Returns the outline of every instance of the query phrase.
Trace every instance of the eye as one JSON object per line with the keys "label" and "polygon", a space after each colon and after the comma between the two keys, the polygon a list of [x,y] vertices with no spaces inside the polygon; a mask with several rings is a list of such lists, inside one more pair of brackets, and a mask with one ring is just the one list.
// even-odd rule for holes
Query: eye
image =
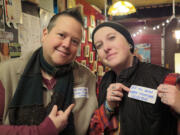
{"label": "eye", "polygon": [[65,36],[63,33],[58,33],[58,35],[62,38],[66,37]]}
{"label": "eye", "polygon": [[76,46],[78,46],[80,43],[78,40],[74,39],[72,39],[72,44]]}
{"label": "eye", "polygon": [[95,44],[96,49],[100,49],[101,48],[103,44],[100,42],[99,42]]}
{"label": "eye", "polygon": [[111,40],[115,39],[115,35],[112,35],[107,38],[110,40]]}

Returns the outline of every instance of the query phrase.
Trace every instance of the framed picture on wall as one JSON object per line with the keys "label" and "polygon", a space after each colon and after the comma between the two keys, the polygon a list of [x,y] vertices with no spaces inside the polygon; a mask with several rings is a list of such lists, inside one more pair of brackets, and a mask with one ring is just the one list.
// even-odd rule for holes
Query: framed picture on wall
{"label": "framed picture on wall", "polygon": [[88,41],[91,42],[92,42],[92,33],[94,28],[92,27],[88,27]]}
{"label": "framed picture on wall", "polygon": [[86,60],[81,60],[81,64],[85,66],[86,66]]}
{"label": "framed picture on wall", "polygon": [[84,48],[84,57],[89,57],[90,49],[89,45],[85,45]]}
{"label": "framed picture on wall", "polygon": [[97,61],[93,61],[93,71],[96,72],[97,70]]}
{"label": "framed picture on wall", "polygon": [[83,14],[84,16],[84,6],[81,4],[77,4],[77,6],[76,6],[79,10],[82,16]]}
{"label": "framed picture on wall", "polygon": [[0,43],[0,62],[6,61],[6,60],[10,59],[9,52],[9,43]]}
{"label": "framed picture on wall", "polygon": [[81,43],[85,43],[86,39],[86,30],[83,30],[83,34]]}
{"label": "framed picture on wall", "polygon": [[21,45],[18,43],[9,43],[9,54],[11,58],[14,58],[22,56],[21,55]]}
{"label": "framed picture on wall", "polygon": [[83,17],[84,21],[84,28],[87,28],[88,27],[87,22],[87,16],[84,15]]}
{"label": "framed picture on wall", "polygon": [[76,0],[67,0],[67,6],[68,10],[69,8],[73,8],[76,7]]}
{"label": "framed picture on wall", "polygon": [[80,57],[81,55],[81,44],[78,48],[77,53],[77,57]]}
{"label": "framed picture on wall", "polygon": [[94,52],[90,51],[92,52],[90,52],[89,63],[93,63],[94,57]]}
{"label": "framed picture on wall", "polygon": [[5,30],[5,26],[4,13],[4,7],[3,2],[4,1],[0,0],[0,30],[4,31]]}
{"label": "framed picture on wall", "polygon": [[101,22],[101,20],[97,19],[96,21],[96,25],[99,25]]}
{"label": "framed picture on wall", "polygon": [[58,10],[60,12],[64,11],[66,8],[66,0],[57,0]]}
{"label": "framed picture on wall", "polygon": [[96,24],[95,17],[94,15],[90,15],[90,26],[95,27],[96,26],[95,22]]}
{"label": "framed picture on wall", "polygon": [[98,67],[98,76],[103,76],[104,72],[103,71],[103,67],[104,66],[100,65]]}

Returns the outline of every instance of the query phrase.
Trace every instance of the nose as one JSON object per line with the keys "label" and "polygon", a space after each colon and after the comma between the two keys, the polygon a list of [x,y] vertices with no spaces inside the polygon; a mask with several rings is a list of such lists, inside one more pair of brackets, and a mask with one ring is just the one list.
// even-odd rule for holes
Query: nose
{"label": "nose", "polygon": [[104,44],[103,48],[106,53],[110,51],[111,49],[109,45],[108,44]]}
{"label": "nose", "polygon": [[62,46],[65,48],[69,48],[71,44],[71,38],[69,37],[65,37],[67,38],[64,38],[62,42]]}

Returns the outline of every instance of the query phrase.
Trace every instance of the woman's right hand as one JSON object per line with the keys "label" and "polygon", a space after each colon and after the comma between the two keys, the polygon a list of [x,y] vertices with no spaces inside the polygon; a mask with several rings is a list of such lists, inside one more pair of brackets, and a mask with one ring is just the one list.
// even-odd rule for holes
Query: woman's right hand
{"label": "woman's right hand", "polygon": [[120,101],[122,100],[123,96],[123,90],[127,92],[131,91],[130,90],[129,88],[124,85],[120,83],[114,83],[110,84],[107,90],[107,94],[106,98],[108,106],[113,110],[114,110],[114,108],[118,106]]}
{"label": "woman's right hand", "polygon": [[67,125],[68,123],[68,118],[74,106],[74,104],[72,104],[63,112],[62,110],[58,111],[57,105],[54,105],[48,117],[50,118],[55,126],[60,133]]}

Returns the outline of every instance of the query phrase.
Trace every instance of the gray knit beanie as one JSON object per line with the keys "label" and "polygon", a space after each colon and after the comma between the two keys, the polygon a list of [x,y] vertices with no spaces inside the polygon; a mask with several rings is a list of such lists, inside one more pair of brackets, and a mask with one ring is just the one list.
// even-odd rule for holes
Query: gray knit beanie
{"label": "gray knit beanie", "polygon": [[94,35],[98,29],[100,29],[102,27],[110,27],[114,29],[123,35],[131,46],[131,50],[130,50],[133,54],[134,50],[134,44],[133,39],[132,39],[130,34],[126,28],[122,25],[116,22],[108,21],[109,22],[104,22],[100,24],[93,30],[92,37],[92,43],[94,46]]}

